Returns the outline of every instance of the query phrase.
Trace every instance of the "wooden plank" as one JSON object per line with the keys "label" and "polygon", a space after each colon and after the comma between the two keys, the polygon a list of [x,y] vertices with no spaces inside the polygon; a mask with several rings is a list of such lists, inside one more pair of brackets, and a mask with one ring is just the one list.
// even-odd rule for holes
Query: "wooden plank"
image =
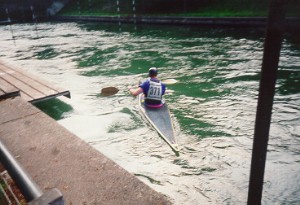
{"label": "wooden plank", "polygon": [[55,91],[56,92],[62,92],[66,91],[66,90],[59,87],[57,87],[53,85],[48,82],[47,82],[36,76],[31,73],[30,74],[17,68],[13,67],[9,65],[7,65],[0,61],[0,67],[1,65],[15,72],[27,77],[27,78],[31,79],[36,82],[46,87],[51,90]]}
{"label": "wooden plank", "polygon": [[35,99],[31,96],[30,96],[27,94],[23,92],[20,92],[20,96],[26,101],[29,102],[33,100]]}
{"label": "wooden plank", "polygon": [[2,74],[3,76],[4,74],[0,72],[0,89],[5,93],[7,93],[19,91],[17,88],[6,81],[2,78]]}
{"label": "wooden plank", "polygon": [[36,90],[25,83],[14,77],[12,72],[5,72],[2,68],[4,67],[0,66],[0,72],[5,73],[1,75],[2,78],[11,84],[20,89],[21,95],[22,98],[23,96],[27,98],[26,96],[28,96],[33,99],[36,99],[41,98],[46,96],[46,95]]}
{"label": "wooden plank", "polygon": [[19,96],[20,94],[19,90],[13,86],[3,79],[1,78],[2,74],[1,72],[0,74],[0,100],[6,99],[12,97]]}
{"label": "wooden plank", "polygon": [[13,97],[20,96],[20,92],[18,91],[8,93],[4,93],[1,89],[0,91],[0,100],[1,100]]}
{"label": "wooden plank", "polygon": [[2,79],[17,90],[20,90],[21,97],[27,101],[32,103],[53,98],[60,96],[65,96],[70,98],[70,92],[61,88],[56,87],[49,83],[31,74],[21,70],[17,68],[15,68],[0,61],[0,75]]}
{"label": "wooden plank", "polygon": [[0,65],[0,68],[1,70],[6,72],[7,73],[13,74],[14,77],[19,80],[36,90],[44,94],[45,95],[53,95],[57,93],[57,91],[51,88],[46,86],[40,82],[28,76],[24,73],[19,72],[15,70],[2,65]]}
{"label": "wooden plank", "polygon": [[70,98],[70,92],[68,91],[63,91],[65,92],[60,92],[54,95],[47,96],[42,98],[36,99],[28,100],[28,102],[34,103],[43,101],[54,98],[61,96],[64,96]]}

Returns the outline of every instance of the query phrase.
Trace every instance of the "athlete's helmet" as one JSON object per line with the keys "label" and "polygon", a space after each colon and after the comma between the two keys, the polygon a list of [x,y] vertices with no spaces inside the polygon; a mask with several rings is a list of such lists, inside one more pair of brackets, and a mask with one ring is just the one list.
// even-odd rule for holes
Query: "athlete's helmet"
{"label": "athlete's helmet", "polygon": [[156,76],[158,73],[158,71],[156,67],[151,67],[149,70],[149,76]]}

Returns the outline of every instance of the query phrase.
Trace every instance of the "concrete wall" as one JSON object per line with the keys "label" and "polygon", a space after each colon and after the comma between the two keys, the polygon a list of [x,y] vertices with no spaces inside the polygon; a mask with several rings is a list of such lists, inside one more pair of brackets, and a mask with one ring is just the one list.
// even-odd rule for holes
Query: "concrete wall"
{"label": "concrete wall", "polygon": [[0,0],[0,21],[4,22],[8,20],[9,17],[11,21],[20,22],[28,22],[38,20],[42,21],[43,20],[56,13],[67,3],[68,3],[68,0]]}

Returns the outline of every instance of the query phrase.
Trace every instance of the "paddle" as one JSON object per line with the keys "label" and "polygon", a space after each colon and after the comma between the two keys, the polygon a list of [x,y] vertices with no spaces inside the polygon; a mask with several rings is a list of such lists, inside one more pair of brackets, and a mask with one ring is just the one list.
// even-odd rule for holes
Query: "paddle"
{"label": "paddle", "polygon": [[[112,86],[108,87],[102,88],[100,95],[104,97],[115,95],[117,92],[118,94],[119,89],[115,87],[110,87]],[[164,80],[161,82],[167,85],[171,85],[174,84],[178,82],[176,79],[165,79],[167,80]]]}
{"label": "paddle", "polygon": [[167,80],[164,80],[161,82],[167,85],[171,85],[174,84],[178,82],[176,79],[165,79]]}
{"label": "paddle", "polygon": [[103,88],[101,91],[100,95],[106,97],[106,96],[110,96],[115,94],[120,90],[118,88],[114,87],[105,87],[107,88]]}

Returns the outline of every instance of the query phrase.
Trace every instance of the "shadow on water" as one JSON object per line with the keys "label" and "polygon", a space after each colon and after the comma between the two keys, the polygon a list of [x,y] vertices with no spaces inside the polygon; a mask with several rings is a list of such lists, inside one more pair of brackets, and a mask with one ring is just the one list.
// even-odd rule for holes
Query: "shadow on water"
{"label": "shadow on water", "polygon": [[49,100],[35,103],[34,105],[39,109],[51,117],[56,120],[59,120],[64,118],[73,110],[72,106],[58,99],[54,98]]}
{"label": "shadow on water", "polygon": [[45,49],[41,51],[35,52],[34,55],[35,56],[39,59],[50,59],[58,56],[59,54],[59,53],[55,51],[55,49],[50,46],[46,46],[48,47],[45,47]]}
{"label": "shadow on water", "polygon": [[278,82],[277,91],[282,95],[288,95],[300,93],[300,85],[299,87],[300,81],[300,70],[295,67],[294,69],[288,68],[290,69],[282,69],[278,71]]}

